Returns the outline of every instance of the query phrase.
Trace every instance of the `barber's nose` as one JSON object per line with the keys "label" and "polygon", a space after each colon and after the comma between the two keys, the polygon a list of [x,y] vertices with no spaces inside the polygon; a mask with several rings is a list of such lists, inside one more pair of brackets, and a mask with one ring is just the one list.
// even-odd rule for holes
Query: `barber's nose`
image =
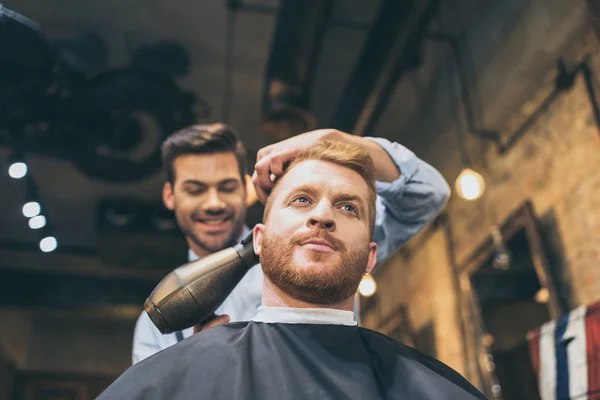
{"label": "barber's nose", "polygon": [[333,211],[331,205],[324,201],[322,201],[312,210],[311,214],[308,219],[307,224],[309,228],[318,228],[327,230],[331,232],[335,230],[336,226],[335,222],[333,218]]}
{"label": "barber's nose", "polygon": [[210,189],[207,193],[205,200],[203,204],[203,208],[207,211],[216,211],[221,210],[225,208],[225,202],[221,198],[217,189]]}

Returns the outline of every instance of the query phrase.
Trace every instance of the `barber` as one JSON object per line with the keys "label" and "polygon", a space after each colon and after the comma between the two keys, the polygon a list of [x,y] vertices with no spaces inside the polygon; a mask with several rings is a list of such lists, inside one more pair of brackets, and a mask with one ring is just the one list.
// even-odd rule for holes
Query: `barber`
{"label": "barber", "polygon": [[[174,212],[180,229],[184,234],[189,247],[189,260],[192,261],[232,246],[250,231],[244,224],[248,197],[246,150],[235,132],[229,125],[217,124],[191,126],[175,133],[166,139],[162,146],[162,156],[168,178],[163,187],[163,201],[166,207]],[[450,193],[449,186],[439,172],[402,145],[380,138],[360,137],[332,129],[323,129],[305,133],[261,149],[258,153],[252,180],[258,199],[264,203],[275,180],[283,174],[283,166],[292,161],[298,152],[324,140],[347,141],[364,147],[375,162],[377,195],[374,240],[378,245],[377,260],[383,260],[413,237],[435,218],[445,204]],[[163,334],[155,327],[146,313],[142,312],[136,324],[133,342],[133,364],[192,335],[195,331],[230,322],[251,320],[256,314],[261,303],[263,280],[261,265],[252,267],[216,312],[218,316],[201,327],[188,329],[170,334]]]}

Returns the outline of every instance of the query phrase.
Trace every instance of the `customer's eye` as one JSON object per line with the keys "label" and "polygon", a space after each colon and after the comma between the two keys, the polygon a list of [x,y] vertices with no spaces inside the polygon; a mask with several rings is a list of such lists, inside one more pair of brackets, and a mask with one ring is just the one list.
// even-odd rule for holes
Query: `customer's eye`
{"label": "customer's eye", "polygon": [[344,204],[342,207],[344,210],[352,213],[357,214],[358,212],[357,208],[354,205],[350,204]]}
{"label": "customer's eye", "polygon": [[294,203],[310,203],[310,199],[308,197],[304,196],[297,196],[291,201]]}

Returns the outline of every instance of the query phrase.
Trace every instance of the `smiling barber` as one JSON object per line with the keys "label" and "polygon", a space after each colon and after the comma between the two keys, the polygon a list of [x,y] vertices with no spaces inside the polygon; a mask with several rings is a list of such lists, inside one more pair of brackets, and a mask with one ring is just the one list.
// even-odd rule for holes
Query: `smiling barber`
{"label": "smiling barber", "polygon": [[[167,208],[174,211],[178,224],[189,244],[189,261],[220,251],[237,243],[250,230],[244,224],[246,212],[247,188],[245,179],[247,172],[246,150],[234,130],[229,125],[217,124],[191,126],[173,134],[162,145],[162,155],[168,176],[163,188],[163,202]],[[448,184],[437,170],[417,157],[405,147],[382,138],[360,137],[330,129],[324,129],[305,133],[259,150],[252,180],[259,198],[264,204],[275,179],[283,174],[284,165],[293,160],[298,152],[324,140],[348,141],[364,147],[375,162],[377,195],[374,240],[378,245],[377,259],[382,261],[413,237],[435,218],[445,204],[450,192]],[[198,329],[202,330],[231,321],[248,321],[255,317],[261,303],[263,274],[260,264],[252,267],[216,312],[218,316]],[[155,327],[146,313],[142,312],[136,324],[133,343],[133,364],[192,335],[195,328],[164,335]]]}

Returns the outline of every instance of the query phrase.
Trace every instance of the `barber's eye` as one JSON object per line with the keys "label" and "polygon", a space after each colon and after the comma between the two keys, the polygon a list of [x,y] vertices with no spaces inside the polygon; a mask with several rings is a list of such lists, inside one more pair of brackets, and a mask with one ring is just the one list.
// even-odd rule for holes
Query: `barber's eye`
{"label": "barber's eye", "polygon": [[222,187],[221,190],[222,192],[227,193],[232,193],[236,191],[237,190],[237,186],[228,186],[226,187]]}
{"label": "barber's eye", "polygon": [[187,188],[189,189],[185,189],[185,192],[190,195],[193,196],[197,196],[203,194],[205,191],[205,189],[199,188]]}

